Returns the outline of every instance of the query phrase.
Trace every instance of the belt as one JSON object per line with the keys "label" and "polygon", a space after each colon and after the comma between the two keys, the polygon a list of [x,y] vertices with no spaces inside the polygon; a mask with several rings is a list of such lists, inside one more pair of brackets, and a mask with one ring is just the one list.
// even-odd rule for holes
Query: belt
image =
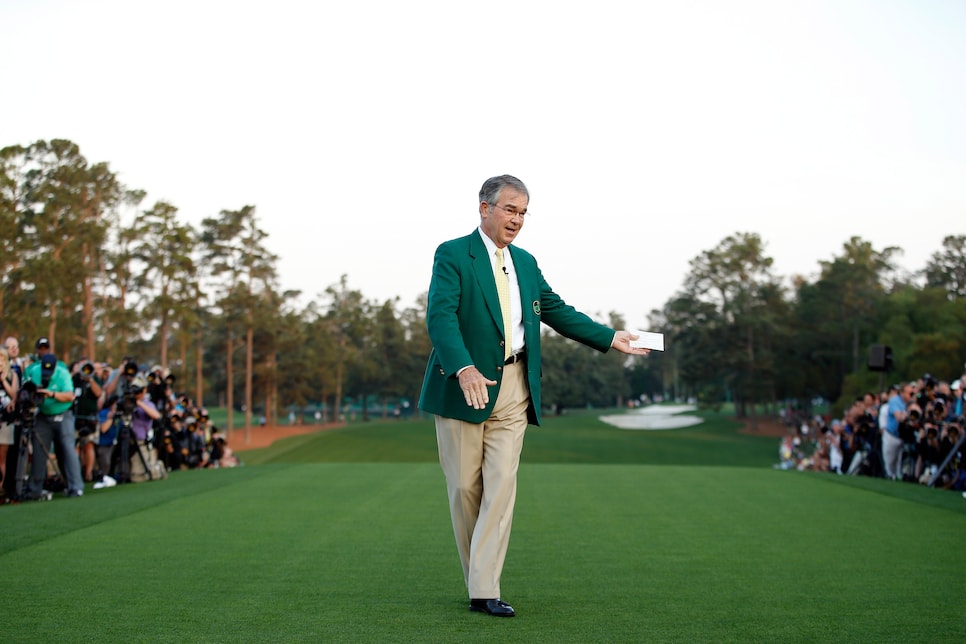
{"label": "belt", "polygon": [[522,350],[512,354],[505,360],[504,365],[508,365],[516,363],[522,361],[526,356],[526,350]]}

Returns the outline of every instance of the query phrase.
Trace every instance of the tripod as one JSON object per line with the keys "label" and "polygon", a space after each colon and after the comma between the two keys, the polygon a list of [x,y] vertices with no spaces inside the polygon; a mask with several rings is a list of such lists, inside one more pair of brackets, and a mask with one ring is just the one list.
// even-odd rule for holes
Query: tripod
{"label": "tripod", "polygon": [[116,478],[119,483],[131,483],[130,466],[130,450],[132,442],[140,462],[147,476],[151,480],[155,479],[141,449],[141,445],[134,435],[132,428],[132,416],[126,414],[122,415],[121,424],[118,435],[119,458],[118,469]]}
{"label": "tripod", "polygon": [[[19,424],[20,432],[20,438],[15,487],[15,499],[19,501],[28,500],[25,495],[27,486],[31,473],[28,469],[28,462],[30,457],[29,450],[34,432],[38,410],[36,409],[24,413]],[[45,472],[47,463],[52,463],[57,474],[66,484],[67,480],[61,471],[57,460],[52,458],[47,445],[39,440],[34,442],[34,446],[39,446],[45,460]],[[52,499],[52,493],[42,489],[39,499],[48,500]],[[32,457],[37,458],[41,455],[35,453]]]}

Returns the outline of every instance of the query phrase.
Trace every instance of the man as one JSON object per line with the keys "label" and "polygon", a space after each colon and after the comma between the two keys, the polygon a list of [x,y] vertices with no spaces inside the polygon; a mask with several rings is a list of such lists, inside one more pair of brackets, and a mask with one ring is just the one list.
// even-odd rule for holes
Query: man
{"label": "man", "polygon": [[75,393],[74,410],[74,421],[77,449],[82,467],[83,479],[87,482],[91,482],[93,478],[93,471],[96,460],[96,449],[97,418],[101,402],[102,389],[96,365],[92,362],[83,358],[72,366],[72,381]]}
{"label": "man", "polygon": [[[148,382],[144,376],[138,375],[131,380],[129,385],[128,394],[134,397],[135,404],[130,422],[130,433],[125,435],[123,426],[120,440],[122,465],[130,468],[126,471],[130,480],[146,480],[149,476],[148,469],[154,460],[153,449],[150,442],[152,435],[154,421],[159,420],[161,415],[154,403],[148,397],[147,392]],[[124,482],[131,482],[126,478]]]}
{"label": "man", "polygon": [[33,383],[42,399],[36,418],[32,436],[33,455],[31,469],[31,474],[26,493],[28,499],[50,498],[50,494],[44,490],[47,468],[45,456],[56,441],[56,452],[62,462],[65,472],[68,497],[82,497],[84,485],[76,452],[72,408],[75,395],[71,375],[66,366],[49,351],[49,342],[44,344],[38,341],[37,346],[40,356],[39,361],[30,364],[25,371],[25,383]]}
{"label": "man", "polygon": [[626,331],[614,331],[567,305],[546,283],[534,257],[512,244],[524,225],[529,199],[527,188],[519,179],[506,175],[486,180],[479,194],[480,227],[467,236],[441,244],[436,252],[428,297],[427,324],[432,346],[418,407],[435,415],[440,462],[446,478],[453,527],[472,610],[502,617],[514,616],[515,610],[501,599],[500,579],[510,534],[516,491],[516,474],[526,426],[540,423],[540,322],[562,334],[605,353],[611,347],[628,354],[645,355],[648,350],[630,347],[636,336]]}
{"label": "man", "polygon": [[885,430],[882,433],[882,452],[886,478],[895,480],[902,477],[902,462],[904,451],[904,443],[900,434],[900,425],[908,419],[907,406],[913,402],[916,396],[915,384],[907,383],[901,387],[899,394],[889,399]]}

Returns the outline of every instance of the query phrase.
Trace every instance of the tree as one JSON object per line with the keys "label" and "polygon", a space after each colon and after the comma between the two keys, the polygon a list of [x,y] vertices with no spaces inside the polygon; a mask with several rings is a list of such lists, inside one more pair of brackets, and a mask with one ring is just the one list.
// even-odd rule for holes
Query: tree
{"label": "tree", "polygon": [[878,252],[870,243],[853,236],[843,247],[842,254],[829,261],[820,262],[821,274],[815,283],[804,282],[799,285],[794,316],[797,348],[792,348],[791,363],[800,365],[804,379],[797,390],[802,396],[819,394],[829,400],[837,400],[842,393],[846,374],[865,369],[867,347],[876,340],[882,327],[878,314],[886,294],[885,282],[894,268],[892,257],[898,250],[890,247]]}
{"label": "tree", "polygon": [[218,218],[205,218],[202,223],[202,241],[205,246],[205,255],[214,277],[223,277],[220,286],[221,296],[218,301],[226,327],[226,390],[228,398],[228,431],[232,429],[233,402],[234,398],[233,365],[236,328],[244,329],[246,354],[245,367],[245,425],[247,442],[251,425],[254,341],[256,308],[261,291],[274,285],[276,279],[275,264],[277,257],[268,251],[264,244],[267,234],[258,226],[254,206],[249,205],[235,211],[222,210]]}
{"label": "tree", "polygon": [[[325,293],[329,300],[329,306],[325,316],[334,344],[335,403],[334,412],[336,419],[341,419],[344,389],[353,394],[361,393],[365,395],[377,369],[376,358],[373,352],[365,351],[370,341],[373,326],[371,312],[373,308],[360,291],[348,289],[348,277],[342,274],[339,284],[328,287]],[[363,398],[363,415],[368,412]]]}
{"label": "tree", "polygon": [[[26,147],[13,146],[0,151],[3,162],[3,193],[0,226],[10,227],[13,220],[17,221],[19,235],[15,253],[19,258],[9,275],[19,298],[33,311],[42,308],[46,315],[46,328],[42,331],[54,344],[59,322],[64,333],[60,352],[63,359],[78,347],[92,359],[95,351],[94,283],[100,269],[100,254],[106,240],[110,217],[123,194],[123,189],[106,163],[90,165],[81,154],[77,145],[67,140],[55,139],[50,141],[38,141]],[[21,318],[26,328],[39,332],[40,316],[25,315]]]}
{"label": "tree", "polygon": [[686,292],[695,299],[701,299],[714,305],[721,320],[725,337],[718,338],[724,348],[720,355],[731,380],[731,388],[735,397],[736,412],[739,417],[747,415],[746,404],[767,399],[767,392],[772,390],[771,371],[773,360],[768,348],[767,337],[775,330],[776,316],[770,314],[769,306],[782,298],[779,280],[770,272],[774,260],[764,255],[764,246],[758,234],[738,233],[726,238],[714,249],[706,251],[691,261],[691,270],[685,281]]}
{"label": "tree", "polygon": [[951,235],[944,238],[942,251],[934,253],[926,266],[925,273],[927,286],[941,288],[946,291],[950,299],[962,298],[966,297],[966,235]]}
{"label": "tree", "polygon": [[144,264],[145,269],[140,275],[139,285],[144,314],[157,322],[160,364],[164,368],[168,368],[168,347],[173,325],[182,328],[190,328],[194,319],[196,284],[196,266],[193,258],[197,242],[196,234],[191,226],[177,222],[177,208],[167,202],[159,201],[150,209],[142,213],[134,223],[139,235],[134,247],[134,256]]}

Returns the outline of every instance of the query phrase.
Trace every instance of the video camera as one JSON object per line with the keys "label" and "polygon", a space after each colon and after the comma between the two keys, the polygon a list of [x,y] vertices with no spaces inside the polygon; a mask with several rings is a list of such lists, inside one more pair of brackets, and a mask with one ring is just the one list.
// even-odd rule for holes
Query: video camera
{"label": "video camera", "polygon": [[15,414],[17,418],[23,425],[32,427],[34,421],[38,410],[40,406],[45,400],[45,395],[37,390],[41,389],[34,382],[27,380],[18,392],[15,409]]}
{"label": "video camera", "polygon": [[117,404],[117,412],[123,425],[130,426],[133,419],[133,414],[137,407],[137,397],[141,389],[133,387],[120,398],[117,394],[113,394],[106,399],[105,405],[108,408]]}

